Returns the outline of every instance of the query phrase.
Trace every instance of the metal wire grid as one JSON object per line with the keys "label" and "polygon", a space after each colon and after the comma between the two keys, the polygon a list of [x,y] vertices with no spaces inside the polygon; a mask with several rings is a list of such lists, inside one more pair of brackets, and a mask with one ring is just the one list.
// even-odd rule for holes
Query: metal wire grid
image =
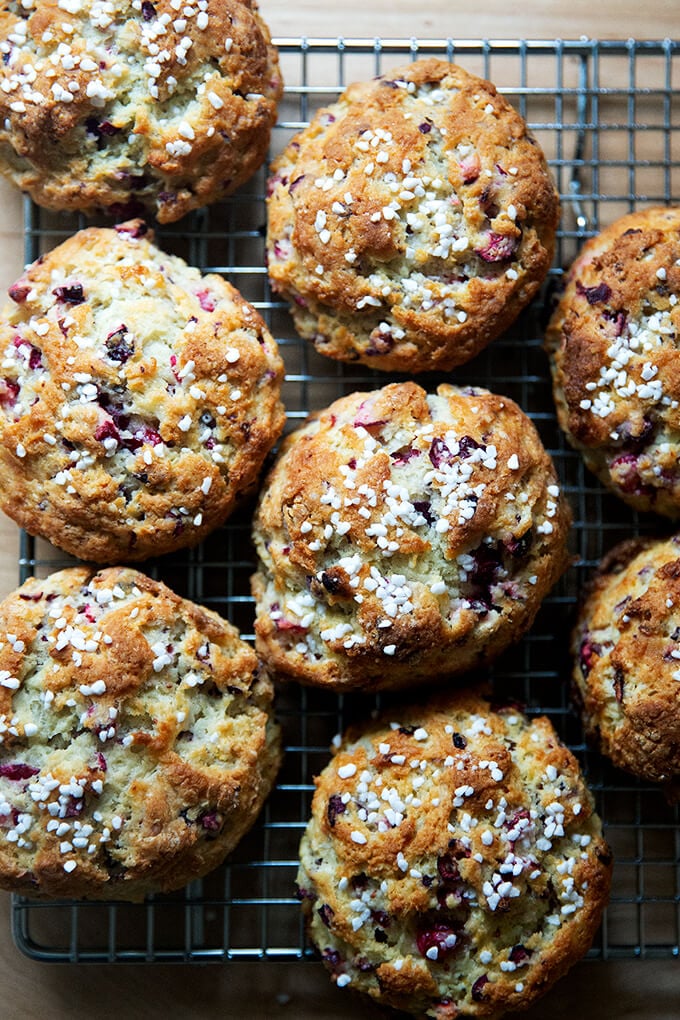
{"label": "metal wire grid", "polygon": [[[329,40],[277,39],[287,86],[272,144],[275,152],[349,81],[363,79],[423,55],[444,56],[494,81],[522,113],[549,158],[562,197],[563,211],[555,267],[548,280],[548,295],[584,240],[625,211],[680,199],[677,108],[680,45],[673,42]],[[545,712],[583,763],[616,858],[612,902],[590,956],[596,958],[677,956],[680,951],[680,828],[677,810],[668,806],[657,789],[626,776],[584,745],[581,727],[569,708],[567,690],[569,617],[584,579],[607,548],[634,533],[664,530],[659,520],[642,519],[609,495],[584,470],[581,458],[566,447],[556,424],[541,339],[545,318],[545,294],[502,339],[456,374],[456,381],[480,384],[513,397],[530,414],[554,458],[575,516],[572,540],[576,563],[543,606],[532,632],[496,664],[491,676],[497,687],[526,703],[531,713]],[[279,782],[260,819],[223,868],[175,895],[152,898],[142,905],[57,902],[49,905],[15,897],[12,929],[18,948],[34,959],[62,962],[222,961],[228,959],[309,959],[294,890],[298,842],[309,813],[313,776],[327,763],[330,738],[355,716],[366,713],[366,700],[357,696],[335,697],[318,691],[287,688],[279,693],[278,711],[284,728],[286,755]],[[385,384],[387,376],[326,360],[296,337],[284,306],[271,295],[264,266],[264,170],[238,196],[159,233],[160,244],[207,270],[223,273],[263,312],[282,349],[288,371],[283,396],[291,425],[344,393]],[[251,638],[253,611],[248,582],[253,563],[249,535],[252,508],[246,508],[199,548],[145,566],[184,595],[216,608]],[[48,213],[25,203],[26,261],[31,261],[85,223],[82,219]],[[22,536],[21,577],[48,572],[67,562],[49,546]],[[422,380],[429,387],[442,379],[433,375]]]}

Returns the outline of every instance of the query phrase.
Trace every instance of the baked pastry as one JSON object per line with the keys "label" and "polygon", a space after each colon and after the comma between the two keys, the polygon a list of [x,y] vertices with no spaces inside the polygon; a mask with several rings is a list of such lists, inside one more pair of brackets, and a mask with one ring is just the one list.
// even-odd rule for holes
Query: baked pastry
{"label": "baked pastry", "polygon": [[598,926],[610,889],[611,857],[577,761],[560,741],[547,717],[528,719],[514,708],[494,710],[480,695],[465,692],[410,708],[392,708],[378,720],[351,728],[338,744],[334,758],[317,779],[310,821],[301,842],[298,886],[310,936],[337,985],[366,993],[382,1004],[440,1020],[467,1017],[499,1018],[507,1011],[521,1011],[542,994],[586,952]]}
{"label": "baked pastry", "polygon": [[567,564],[566,540],[571,514],[558,486],[554,468],[531,422],[513,401],[481,389],[442,386],[431,396],[411,381],[345,397],[311,418],[285,441],[263,489],[253,528],[260,567],[252,582],[256,603],[256,648],[277,676],[340,690],[396,688],[465,672],[491,660],[529,628],[542,600]]}
{"label": "baked pastry", "polygon": [[539,146],[527,132],[526,123],[492,85],[445,61],[430,58],[411,63],[373,81],[351,85],[334,105],[317,113],[310,126],[297,135],[274,164],[269,202],[268,261],[272,284],[289,302],[297,331],[327,356],[392,371],[448,370],[468,360],[509,326],[537,291],[550,266],[559,211],[557,195]]}
{"label": "baked pastry", "polygon": [[10,291],[14,304],[0,315],[0,468],[5,483],[0,490],[0,507],[31,534],[41,535],[77,557],[99,561],[139,560],[198,542],[233,510],[236,500],[254,485],[266,454],[279,435],[285,419],[279,397],[283,368],[274,342],[257,312],[221,276],[207,276],[155,248],[143,222],[131,221],[113,229],[84,229],[31,266]]}
{"label": "baked pastry", "polygon": [[140,899],[148,892],[172,890],[216,867],[251,826],[274,782],[280,759],[279,731],[271,716],[272,686],[236,629],[217,615],[175,595],[164,585],[130,568],[106,568],[97,573],[83,566],[28,581],[0,604],[0,887],[33,896]]}
{"label": "baked pastry", "polygon": [[184,5],[177,0],[136,0],[117,4],[92,0],[33,0],[21,4],[4,0],[0,10],[0,169],[43,207],[91,212],[102,209],[123,219],[131,204],[142,204],[162,222],[174,221],[193,209],[222,198],[248,179],[264,161],[282,87],[277,54],[254,0],[202,0]]}
{"label": "baked pastry", "polygon": [[680,778],[680,536],[662,540],[635,539],[619,544],[606,556],[591,581],[572,637],[574,694],[587,734],[618,767],[649,780],[669,783]]}
{"label": "baked pastry", "polygon": [[582,453],[586,464],[610,490],[637,510],[652,510],[671,517],[680,516],[680,468],[677,457],[680,446],[680,362],[675,339],[680,327],[680,208],[651,208],[622,217],[586,244],[568,274],[564,293],[548,327],[546,343],[551,359],[558,419],[571,444]]}

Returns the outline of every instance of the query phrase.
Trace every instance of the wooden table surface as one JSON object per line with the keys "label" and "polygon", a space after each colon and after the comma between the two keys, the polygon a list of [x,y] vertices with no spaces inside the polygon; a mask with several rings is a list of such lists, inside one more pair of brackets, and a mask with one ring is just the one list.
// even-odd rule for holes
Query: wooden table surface
{"label": "wooden table surface", "polygon": [[[68,966],[39,964],[23,957],[11,943],[9,898],[0,896],[0,1020],[62,1020],[92,1016],[98,1020],[167,1017],[294,1018],[298,1020],[353,1017],[370,1020],[387,1014],[332,987],[321,966],[286,964],[233,964],[209,966]],[[458,38],[516,39],[521,38],[675,38],[680,14],[678,0],[567,0],[525,0],[521,5],[502,0],[488,0],[482,5],[441,0],[344,0],[338,7],[313,0],[262,0],[261,7],[275,37],[308,36]],[[580,964],[535,1008],[524,1015],[530,1020],[565,1020],[577,1016],[582,1020],[676,1020],[680,1015],[680,964],[676,961],[626,961]],[[0,288],[4,289],[20,271],[23,258],[20,197],[4,182],[0,182]],[[14,524],[2,518],[0,522],[0,596],[17,585],[18,534]]]}

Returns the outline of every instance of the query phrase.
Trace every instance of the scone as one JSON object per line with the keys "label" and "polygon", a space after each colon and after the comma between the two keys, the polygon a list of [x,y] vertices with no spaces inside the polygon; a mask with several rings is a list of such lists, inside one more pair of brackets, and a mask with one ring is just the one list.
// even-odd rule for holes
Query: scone
{"label": "scone", "polygon": [[393,708],[376,721],[352,728],[337,745],[335,756],[316,781],[311,818],[301,843],[298,886],[310,936],[337,985],[368,994],[379,1003],[440,1020],[468,1017],[500,1018],[507,1011],[521,1011],[552,986],[589,948],[608,896],[612,860],[576,759],[560,742],[547,717],[529,720],[514,708],[494,710],[480,696],[467,692],[408,709]]}
{"label": "scone", "polygon": [[680,535],[666,540],[634,539],[616,546],[603,561],[591,581],[572,639],[574,693],[587,733],[617,766],[651,781],[671,783],[680,780]]}
{"label": "scone", "polygon": [[208,872],[222,861],[252,824],[272,786],[280,762],[279,731],[271,716],[272,686],[234,627],[215,614],[173,594],[167,587],[132,569],[79,567],[29,581],[0,604],[0,887],[31,896],[140,899],[148,892],[172,890]]}
{"label": "scone", "polygon": [[73,555],[101,562],[139,560],[198,542],[228,516],[239,498],[254,485],[265,456],[282,429],[284,418],[279,396],[283,367],[274,342],[257,312],[221,276],[207,276],[155,248],[141,220],[109,229],[84,229],[34,264],[9,291],[14,303],[0,314],[0,467],[4,482],[0,490],[0,507],[31,534],[43,536]]}
{"label": "scone", "polygon": [[529,628],[544,596],[567,565],[566,540],[571,514],[558,486],[554,468],[530,420],[512,401],[480,389],[440,386],[435,396],[410,382],[341,398],[287,438],[263,488],[253,530],[260,567],[252,582],[256,603],[256,644],[259,654],[279,677],[339,690],[396,688],[458,674],[488,662]]}
{"label": "scone", "polygon": [[174,221],[189,211],[227,195],[250,177],[264,161],[282,87],[277,54],[254,0],[202,0],[184,5],[177,0],[136,0],[117,4],[95,0],[34,0],[20,4],[6,0],[0,8],[0,169],[39,204],[56,210],[107,211],[119,217],[133,203],[142,203],[162,222]]}
{"label": "scone", "polygon": [[550,266],[559,211],[558,198],[540,148],[527,131],[526,124],[493,85],[443,61],[430,58],[411,63],[373,81],[351,85],[334,105],[319,112],[274,163],[269,202],[268,261],[272,285],[290,302],[296,329],[322,353],[342,361],[359,361],[373,368],[411,372],[450,369],[468,360],[508,327],[537,291]]}
{"label": "scone", "polygon": [[680,329],[680,208],[652,208],[624,216],[586,244],[567,276],[565,291],[550,323],[545,341],[551,357],[555,398],[559,421],[570,443],[583,454],[586,464],[610,490],[636,509],[656,512],[672,517],[680,516],[680,361],[675,337]]}

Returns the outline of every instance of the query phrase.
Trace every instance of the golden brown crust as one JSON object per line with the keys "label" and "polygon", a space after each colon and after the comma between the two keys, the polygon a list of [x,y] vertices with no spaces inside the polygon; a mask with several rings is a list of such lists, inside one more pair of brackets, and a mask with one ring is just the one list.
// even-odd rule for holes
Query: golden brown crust
{"label": "golden brown crust", "polygon": [[154,247],[142,221],[132,221],[113,230],[92,228],[80,232],[30,267],[10,291],[15,306],[4,309],[0,332],[3,365],[0,380],[0,468],[6,481],[0,493],[0,507],[23,527],[81,558],[104,562],[142,559],[199,542],[228,516],[238,500],[254,485],[264,459],[283,427],[284,416],[279,394],[284,369],[275,344],[258,313],[221,276],[205,276]]}
{"label": "golden brown crust", "polygon": [[351,85],[333,107],[320,111],[274,163],[269,203],[268,258],[272,283],[289,301],[297,330],[323,353],[343,361],[358,360],[374,368],[412,372],[451,368],[468,360],[506,328],[533,297],[550,266],[559,211],[557,195],[540,148],[527,132],[525,123],[493,85],[443,61],[430,58],[412,63],[373,81]]}
{"label": "golden brown crust", "polygon": [[405,709],[393,707],[376,721],[352,727],[339,743],[334,758],[317,779],[311,818],[301,844],[298,886],[310,933],[336,983],[366,993],[380,1003],[441,1020],[463,1017],[498,1018],[507,1011],[521,1011],[552,986],[589,947],[608,897],[612,860],[577,762],[544,717],[530,721],[514,709],[491,709],[488,700],[468,691]]}
{"label": "golden brown crust", "polygon": [[188,211],[225,196],[251,176],[265,157],[282,87],[277,54],[254,0],[206,0],[180,8],[168,0],[103,5],[92,0],[73,3],[35,0],[29,6],[6,0],[0,6],[0,144],[0,168],[37,202],[50,208],[90,211],[100,207],[115,212],[140,202],[155,212],[161,223],[176,220]]}
{"label": "golden brown crust", "polygon": [[215,614],[175,595],[165,586],[132,569],[79,567],[27,582],[0,605],[0,887],[33,896],[140,899],[148,892],[172,890],[218,866],[252,824],[273,784],[280,761],[279,732],[271,717],[272,685],[236,629]]}
{"label": "golden brown crust", "polygon": [[411,381],[341,398],[286,439],[262,491],[253,532],[260,563],[252,583],[257,605],[256,634],[258,652],[279,677],[336,689],[400,687],[461,673],[490,660],[529,628],[542,600],[565,567],[570,511],[558,488],[554,468],[531,422],[511,400],[480,390],[442,386],[431,396]]}
{"label": "golden brown crust", "polygon": [[680,363],[677,356],[676,335],[680,326],[680,209],[657,207],[626,215],[587,242],[568,274],[564,293],[547,329],[546,346],[551,357],[554,391],[559,421],[571,444],[582,453],[587,466],[617,495],[638,510],[652,510],[671,517],[680,516],[680,473],[677,460],[680,441]]}
{"label": "golden brown crust", "polygon": [[680,779],[680,537],[663,540],[632,540],[614,548],[593,576],[572,637],[574,690],[587,732],[617,766],[651,781],[669,783]]}

